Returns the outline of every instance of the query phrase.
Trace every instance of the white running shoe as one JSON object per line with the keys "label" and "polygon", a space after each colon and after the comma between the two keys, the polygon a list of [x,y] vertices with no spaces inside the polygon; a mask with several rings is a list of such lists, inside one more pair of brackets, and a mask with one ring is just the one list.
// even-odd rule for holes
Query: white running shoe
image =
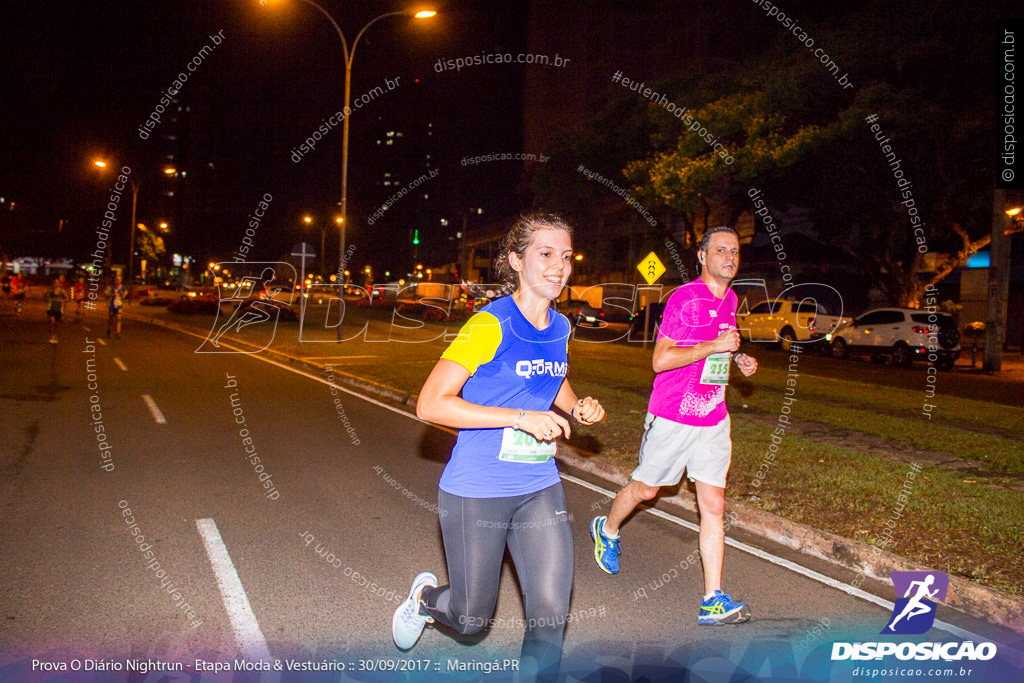
{"label": "white running shoe", "polygon": [[433,623],[434,618],[419,613],[421,591],[426,587],[437,587],[437,578],[432,572],[422,572],[414,578],[408,598],[396,610],[393,617],[392,628],[393,639],[398,649],[407,650],[413,647],[421,635],[427,623]]}

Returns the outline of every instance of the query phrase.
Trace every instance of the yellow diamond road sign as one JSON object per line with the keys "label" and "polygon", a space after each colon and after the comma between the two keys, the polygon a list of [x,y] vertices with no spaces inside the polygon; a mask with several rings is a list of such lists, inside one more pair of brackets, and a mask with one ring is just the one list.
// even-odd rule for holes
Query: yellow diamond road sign
{"label": "yellow diamond road sign", "polygon": [[652,251],[646,256],[642,260],[637,267],[641,274],[646,280],[648,284],[652,284],[657,280],[665,273],[666,269],[656,254]]}

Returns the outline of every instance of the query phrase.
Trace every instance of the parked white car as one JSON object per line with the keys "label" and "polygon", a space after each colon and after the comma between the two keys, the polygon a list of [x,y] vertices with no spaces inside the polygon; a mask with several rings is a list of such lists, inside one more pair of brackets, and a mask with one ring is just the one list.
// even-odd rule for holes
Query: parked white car
{"label": "parked white car", "polygon": [[960,335],[953,318],[948,314],[908,308],[882,308],[868,311],[849,323],[838,328],[829,337],[833,354],[836,358],[844,358],[851,354],[867,354],[878,363],[889,359],[896,366],[908,366],[915,360],[931,361],[938,370],[951,370],[960,353]]}
{"label": "parked white car", "polygon": [[[850,319],[832,315],[820,304],[811,299],[797,300],[778,299],[757,303],[745,313],[737,313],[737,324],[742,336],[754,342],[778,343],[782,349],[788,351],[795,341],[807,342],[823,338]],[[828,342],[822,342],[823,346]]]}

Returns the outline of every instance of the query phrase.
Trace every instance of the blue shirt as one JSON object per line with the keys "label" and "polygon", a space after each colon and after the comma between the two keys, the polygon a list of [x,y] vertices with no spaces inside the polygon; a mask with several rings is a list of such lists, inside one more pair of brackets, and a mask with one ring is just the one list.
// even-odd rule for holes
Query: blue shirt
{"label": "blue shirt", "polygon": [[[463,399],[473,404],[537,411],[549,410],[565,378],[567,370],[567,348],[571,327],[566,317],[549,308],[549,325],[543,330],[538,330],[524,317],[511,296],[505,296],[489,304],[471,318],[441,357],[463,365],[471,374],[462,389]],[[476,498],[507,497],[533,493],[558,483],[559,477],[554,458],[542,463],[511,462],[498,459],[504,429],[461,429],[451,458],[440,479],[440,488],[451,495]]]}

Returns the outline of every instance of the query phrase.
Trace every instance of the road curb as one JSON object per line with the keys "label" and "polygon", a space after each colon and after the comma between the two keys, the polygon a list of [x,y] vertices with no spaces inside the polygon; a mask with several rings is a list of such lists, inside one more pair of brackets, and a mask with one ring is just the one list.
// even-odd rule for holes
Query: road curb
{"label": "road curb", "polygon": [[[872,545],[806,526],[732,499],[726,500],[734,526],[767,540],[855,572],[873,580],[888,583],[889,573],[897,571],[926,571],[932,568],[916,563]],[[944,604],[973,617],[988,621],[1024,634],[1024,600],[956,576],[949,576],[951,589]],[[628,483],[630,470],[601,456],[561,443],[558,458],[569,465],[622,486]],[[332,365],[332,372],[343,386],[403,405],[415,412],[417,395],[337,370]],[[232,344],[256,349],[246,353],[265,353],[289,364],[322,373],[325,366],[272,349],[257,349],[254,345],[231,338]],[[697,514],[695,497],[687,492],[659,500]],[[175,323],[145,316],[130,315],[131,319],[194,335],[195,331]]]}

